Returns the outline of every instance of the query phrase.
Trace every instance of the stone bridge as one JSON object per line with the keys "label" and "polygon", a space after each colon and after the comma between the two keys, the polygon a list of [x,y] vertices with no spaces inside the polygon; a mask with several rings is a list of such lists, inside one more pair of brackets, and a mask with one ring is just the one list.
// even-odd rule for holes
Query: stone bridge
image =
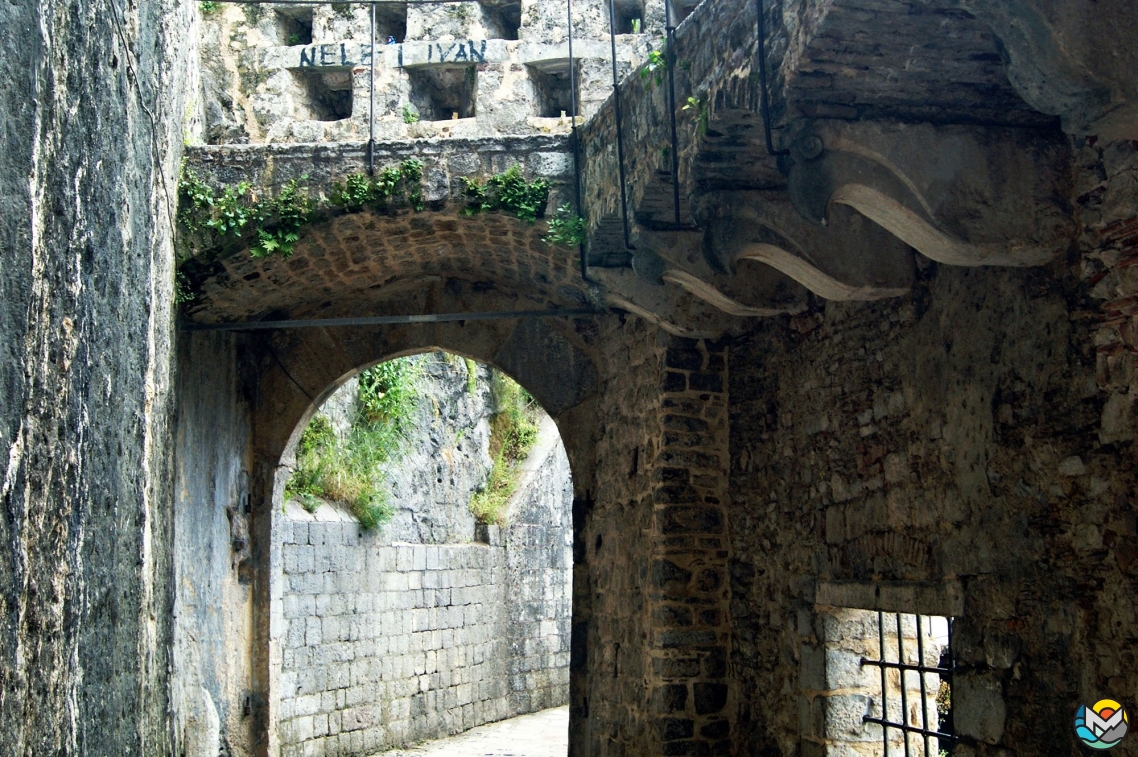
{"label": "stone bridge", "polygon": [[[1070,149],[1051,115],[1032,108],[1011,84],[990,18],[972,15],[955,2],[905,4],[809,3],[781,8],[783,17],[801,15],[800,31],[792,39],[773,13],[767,21],[772,133],[777,155],[769,154],[764,141],[754,2],[702,3],[680,23],[674,37],[679,209],[674,209],[667,80],[631,75],[620,86],[626,181],[619,179],[614,98],[606,100],[578,133],[582,211],[589,225],[586,279],[574,272],[573,251],[546,249],[536,228],[505,221],[509,236],[497,235],[496,220],[455,220],[463,201],[460,177],[485,177],[517,162],[529,176],[553,182],[550,210],[574,196],[573,137],[527,136],[380,142],[378,164],[416,155],[426,163],[425,189],[433,210],[418,217],[366,223],[373,236],[361,236],[356,220],[340,219],[312,234],[298,257],[282,262],[225,262],[221,280],[207,282],[191,316],[227,320],[275,310],[296,314],[327,306],[331,272],[336,271],[336,313],[348,313],[355,303],[372,307],[407,286],[410,278],[462,271],[466,279],[507,280],[552,305],[589,303],[598,309],[632,312],[677,335],[709,338],[728,331],[735,318],[803,312],[817,299],[862,301],[900,296],[909,291],[927,261],[956,266],[1029,266],[1047,264],[1069,247],[1077,231],[1069,213]],[[266,193],[301,174],[324,186],[361,168],[364,157],[358,143],[334,143],[318,146],[222,146],[191,149],[189,164],[214,183],[246,178]],[[317,273],[309,266],[310,248],[344,248],[358,239],[374,252],[365,263],[356,244],[351,261]],[[397,260],[378,254],[376,234],[397,243]],[[857,41],[889,29],[888,40],[859,53]],[[495,238],[494,252],[468,254],[489,231]],[[222,300],[219,285],[233,298],[250,297],[260,311]],[[622,189],[630,217],[626,248],[621,207]],[[366,288],[365,302],[346,294]]]}

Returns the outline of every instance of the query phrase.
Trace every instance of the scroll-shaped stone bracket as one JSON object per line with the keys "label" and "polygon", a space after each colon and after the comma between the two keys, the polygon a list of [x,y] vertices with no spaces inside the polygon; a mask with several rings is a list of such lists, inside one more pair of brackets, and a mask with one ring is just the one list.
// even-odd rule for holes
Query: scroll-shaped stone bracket
{"label": "scroll-shaped stone bracket", "polygon": [[789,171],[788,190],[792,205],[810,224],[846,235],[848,218],[838,211],[842,206],[852,208],[928,258],[950,265],[971,266],[989,265],[1026,266],[1046,264],[1067,248],[1076,231],[1066,200],[1069,195],[1067,144],[1057,136],[1019,129],[868,122],[817,122],[806,128],[810,139],[819,139],[825,148],[814,157],[796,156]]}
{"label": "scroll-shaped stone bracket", "polygon": [[593,268],[589,273],[596,283],[591,293],[591,299],[607,308],[614,308],[626,311],[640,317],[673,335],[694,338],[714,338],[722,335],[732,326],[732,320],[729,315],[701,299],[693,297],[683,289],[675,286],[660,286],[647,282],[629,268]]}
{"label": "scroll-shaped stone bracket", "polygon": [[649,284],[678,286],[691,295],[729,315],[741,317],[763,317],[799,312],[807,306],[805,290],[775,271],[757,271],[745,277],[725,275],[712,268],[702,251],[703,234],[698,230],[670,231],[649,230],[638,227],[635,236],[636,253],[633,258],[633,270]]}
{"label": "scroll-shaped stone bracket", "polygon": [[815,225],[805,220],[779,192],[733,192],[706,196],[702,224],[705,230],[703,251],[709,266],[736,276],[741,274],[740,261],[755,260],[772,268],[823,298],[835,300],[873,300],[904,295],[912,287],[915,266],[911,249],[894,235],[848,208],[837,207],[827,225]]}

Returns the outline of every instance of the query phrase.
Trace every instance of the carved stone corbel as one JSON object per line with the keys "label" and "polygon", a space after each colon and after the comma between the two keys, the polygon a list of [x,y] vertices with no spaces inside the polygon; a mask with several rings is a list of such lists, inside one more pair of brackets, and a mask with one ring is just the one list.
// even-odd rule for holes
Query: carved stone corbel
{"label": "carved stone corbel", "polygon": [[837,210],[843,206],[853,209],[927,257],[949,265],[972,266],[987,265],[1028,266],[1045,264],[1067,248],[1076,230],[1066,204],[1068,182],[1064,141],[1030,131],[984,127],[947,127],[869,122],[816,122],[805,133],[823,147],[813,157],[796,155],[789,170],[788,189],[791,202],[802,217],[817,227],[842,232],[843,221]]}
{"label": "carved stone corbel", "polygon": [[709,264],[716,269],[735,274],[742,260],[758,261],[777,270],[823,298],[835,300],[872,300],[904,295],[910,288],[914,278],[914,264],[911,249],[893,235],[846,208],[836,209],[827,224],[811,224],[799,215],[785,198],[773,193],[754,192],[742,193],[722,193],[708,200],[714,209],[704,220],[704,252]]}

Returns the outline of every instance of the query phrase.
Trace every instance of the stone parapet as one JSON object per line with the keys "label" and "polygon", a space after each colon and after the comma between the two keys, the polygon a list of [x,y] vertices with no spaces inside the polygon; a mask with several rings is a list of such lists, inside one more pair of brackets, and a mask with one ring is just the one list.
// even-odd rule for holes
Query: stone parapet
{"label": "stone parapet", "polygon": [[[350,141],[374,135],[378,140],[569,132],[572,112],[588,118],[611,89],[611,79],[589,75],[589,70],[605,68],[611,58],[607,6],[599,2],[581,3],[574,11],[574,57],[578,71],[576,105],[570,92],[566,5],[531,2],[516,18],[509,6],[471,3],[416,3],[395,8],[378,5],[374,52],[366,4],[344,5],[345,11],[300,5],[242,11],[227,7],[208,17],[202,56],[205,85],[203,140],[215,143]],[[662,20],[617,36],[617,58],[624,70],[637,67],[646,57],[649,27],[662,27]],[[630,11],[644,22],[662,14],[662,3],[652,0],[646,10]]]}

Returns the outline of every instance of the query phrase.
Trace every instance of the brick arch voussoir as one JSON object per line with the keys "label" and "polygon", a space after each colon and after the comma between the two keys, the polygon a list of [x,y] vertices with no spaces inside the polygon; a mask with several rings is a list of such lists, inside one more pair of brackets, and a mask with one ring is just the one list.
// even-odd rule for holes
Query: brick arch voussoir
{"label": "brick arch voussoir", "polygon": [[378,307],[405,304],[407,292],[459,283],[463,288],[499,291],[505,301],[511,297],[567,306],[584,303],[586,290],[578,270],[578,250],[544,242],[545,223],[529,224],[500,212],[464,217],[457,207],[438,211],[384,215],[369,211],[344,215],[310,227],[290,257],[253,258],[246,249],[229,252],[206,264],[197,265],[196,300],[186,310],[189,319],[202,322],[235,321],[264,318],[267,314],[296,318],[364,314]]}

